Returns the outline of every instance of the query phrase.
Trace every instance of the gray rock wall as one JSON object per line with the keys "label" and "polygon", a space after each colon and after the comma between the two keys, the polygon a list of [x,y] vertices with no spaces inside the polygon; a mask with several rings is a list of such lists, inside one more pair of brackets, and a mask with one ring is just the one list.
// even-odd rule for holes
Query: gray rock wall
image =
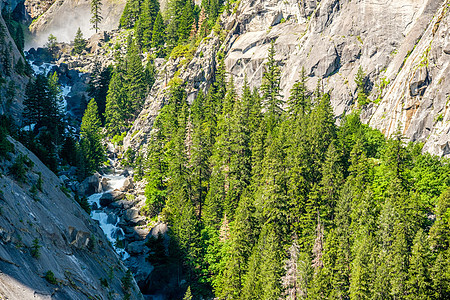
{"label": "gray rock wall", "polygon": [[[42,46],[47,40],[50,33],[57,37],[58,41],[67,42],[73,41],[76,31],[80,27],[86,39],[95,33],[90,22],[91,15],[90,10],[90,0],[56,0],[49,9],[30,25],[30,29],[34,36],[34,40],[29,43],[28,47]],[[102,0],[101,15],[103,19],[100,25],[100,30],[111,30],[118,27],[120,18],[127,0]]]}
{"label": "gray rock wall", "polygon": [[[239,6],[232,9],[232,15],[222,15],[221,22],[225,37],[222,47],[226,54],[226,69],[234,77],[237,88],[241,89],[245,76],[253,88],[260,85],[270,41],[275,40],[276,58],[280,64],[282,73],[281,86],[284,99],[288,99],[290,90],[299,77],[300,70],[304,67],[309,78],[307,83],[312,90],[320,79],[326,91],[331,93],[335,115],[340,116],[359,106],[356,102],[356,84],[354,80],[359,67],[363,68],[368,77],[368,87],[372,103],[363,108],[362,114],[364,121],[379,129],[389,137],[398,127],[410,140],[426,142],[425,149],[433,154],[448,155],[450,151],[448,143],[449,126],[448,111],[448,97],[450,89],[446,77],[450,60],[450,45],[448,33],[448,6],[450,2],[445,0],[371,0],[343,1],[333,0],[311,1],[289,0],[284,1],[268,0],[239,1]],[[155,85],[146,101],[145,109],[127,137],[125,145],[136,147],[145,143],[145,136],[151,129],[152,120],[164,103],[163,98],[159,96],[164,88],[160,85]],[[191,87],[190,79],[201,78],[202,69],[188,68],[181,70],[180,77]],[[206,62],[215,60],[205,55],[201,58],[198,51],[193,60]],[[208,40],[199,47],[217,47]],[[208,86],[208,78],[202,78],[201,88]],[[172,73],[159,74],[168,82]],[[177,69],[175,62],[169,61],[165,66]],[[133,140],[132,135],[137,131],[142,135]],[[189,93],[195,96],[195,86]]]}
{"label": "gray rock wall", "polygon": [[[99,227],[73,199],[67,197],[62,188],[62,182],[31,153],[19,143],[12,140],[16,151],[15,155],[10,155],[10,161],[2,160],[0,167],[0,299],[123,299],[124,293],[120,280],[125,274],[125,268]],[[12,174],[7,175],[13,160],[20,153],[28,156],[34,165],[26,174],[24,182],[18,182]],[[47,271],[52,271],[58,284],[51,284],[43,277]],[[43,180],[42,191],[32,192],[31,187],[37,184],[40,172]],[[32,246],[35,238],[40,246],[39,257],[32,257]],[[143,299],[133,280],[132,299]],[[101,277],[108,281],[108,287],[102,286],[100,282]]]}
{"label": "gray rock wall", "polygon": [[[17,74],[15,67],[17,63],[22,57],[8,31],[5,22],[0,14],[0,26],[5,29],[5,34],[3,40],[0,37],[0,51],[3,53],[8,53],[7,57],[0,62],[0,77],[3,82],[0,86],[0,115],[4,114],[12,117],[12,120],[16,122],[17,125],[21,125],[21,116],[23,108],[23,103],[25,88],[30,78],[21,74]],[[6,69],[7,67],[10,70],[9,75]],[[13,89],[8,88],[13,86]]]}

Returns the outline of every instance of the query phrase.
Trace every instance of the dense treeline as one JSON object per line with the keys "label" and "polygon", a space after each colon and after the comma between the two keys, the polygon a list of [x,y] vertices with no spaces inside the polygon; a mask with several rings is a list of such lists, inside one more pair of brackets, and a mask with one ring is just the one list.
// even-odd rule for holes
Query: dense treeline
{"label": "dense treeline", "polygon": [[128,0],[120,21],[120,27],[126,29],[134,29],[134,33],[137,45],[143,52],[151,50],[156,57],[164,57],[171,54],[172,50],[178,46],[190,44],[194,44],[204,38],[207,34],[214,26],[221,10],[224,8],[222,0],[203,0],[201,6],[195,5],[192,0],[172,0],[168,1],[167,10],[162,13],[158,0]]}
{"label": "dense treeline", "polygon": [[171,233],[183,255],[186,273],[193,294],[214,295],[220,299],[370,299],[444,299],[450,297],[449,247],[450,167],[447,161],[422,153],[420,144],[404,144],[400,132],[387,141],[381,133],[361,123],[357,112],[344,116],[340,126],[336,126],[328,94],[323,93],[320,82],[314,92],[307,91],[304,71],[293,88],[287,104],[280,95],[280,72],[274,59],[275,51],[272,43],[260,91],[251,91],[247,83],[238,97],[232,77],[226,80],[223,57],[219,55],[215,82],[206,96],[201,93],[190,106],[186,101],[186,94],[180,84],[171,86],[170,99],[155,121],[147,154],[138,160],[137,173],[148,179],[146,212],[151,216],[161,215],[171,225]]}

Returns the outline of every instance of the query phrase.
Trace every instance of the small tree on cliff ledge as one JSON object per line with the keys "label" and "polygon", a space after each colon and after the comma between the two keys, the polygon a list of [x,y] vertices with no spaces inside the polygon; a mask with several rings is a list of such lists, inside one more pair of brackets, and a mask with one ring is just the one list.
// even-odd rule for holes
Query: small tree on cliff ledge
{"label": "small tree on cliff ledge", "polygon": [[73,48],[72,53],[76,55],[79,55],[85,50],[86,46],[86,41],[83,37],[83,35],[80,28],[78,28],[74,40],[74,44]]}
{"label": "small tree on cliff ledge", "polygon": [[92,25],[92,29],[95,29],[96,33],[97,33],[99,29],[99,25],[103,18],[101,15],[101,7],[102,3],[101,0],[91,0],[91,17],[90,21]]}

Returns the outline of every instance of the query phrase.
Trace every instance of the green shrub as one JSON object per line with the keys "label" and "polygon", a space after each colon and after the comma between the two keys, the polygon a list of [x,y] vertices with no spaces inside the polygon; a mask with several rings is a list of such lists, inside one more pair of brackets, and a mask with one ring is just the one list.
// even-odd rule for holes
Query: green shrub
{"label": "green shrub", "polygon": [[36,185],[34,184],[33,184],[29,191],[33,200],[37,201],[39,200],[38,195],[38,189]]}
{"label": "green shrub", "polygon": [[114,145],[123,145],[123,141],[125,136],[126,136],[126,132],[121,133],[123,134],[118,135],[118,134],[113,137],[112,140],[111,140]]}
{"label": "green shrub", "polygon": [[42,247],[40,246],[37,238],[35,238],[31,247],[31,253],[32,257],[36,258],[36,259],[40,257],[40,250],[38,250]]}
{"label": "green shrub", "polygon": [[89,214],[90,214],[91,210],[90,206],[87,200],[87,197],[84,196],[80,198],[77,193],[76,195],[75,193],[75,199],[76,201],[81,207],[83,209]]}
{"label": "green shrub", "polygon": [[440,115],[436,116],[435,121],[436,122],[442,122],[444,118],[443,114],[438,114]]}
{"label": "green shrub", "polygon": [[171,58],[186,57],[186,55],[188,55],[190,49],[189,45],[177,45],[172,51],[170,55]]}
{"label": "green shrub", "polygon": [[26,155],[20,154],[16,157],[14,164],[13,162],[13,164],[10,169],[10,174],[13,175],[16,180],[20,182],[25,182],[26,176],[26,174],[28,170],[28,168],[32,167],[34,164]]}
{"label": "green shrub", "polygon": [[100,278],[100,283],[103,287],[108,288],[109,285],[107,279],[105,278]]}
{"label": "green shrub", "polygon": [[60,185],[60,190],[69,198],[71,198],[71,193],[69,189],[62,185],[61,187]]}
{"label": "green shrub", "polygon": [[43,186],[42,173],[40,172],[38,172],[38,176],[39,176],[38,178],[37,185],[36,185],[38,189],[38,190],[42,192]]}
{"label": "green shrub", "polygon": [[57,281],[54,274],[51,270],[49,270],[45,273],[44,277],[49,283],[57,285]]}
{"label": "green shrub", "polygon": [[126,274],[121,279],[123,289],[125,292],[124,298],[127,299],[129,299],[131,290],[132,288],[132,278],[133,280],[132,274],[130,270],[127,270]]}
{"label": "green shrub", "polygon": [[95,248],[97,241],[94,235],[92,233],[91,235],[87,245],[88,250],[93,251],[95,250]]}

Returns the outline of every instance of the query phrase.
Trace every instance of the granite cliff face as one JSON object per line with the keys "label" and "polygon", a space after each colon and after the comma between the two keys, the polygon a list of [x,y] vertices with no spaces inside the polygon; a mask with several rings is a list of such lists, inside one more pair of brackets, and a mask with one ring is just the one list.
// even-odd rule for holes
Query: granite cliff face
{"label": "granite cliff face", "polygon": [[[85,37],[89,37],[95,32],[92,28],[90,21],[90,0],[55,0],[51,6],[42,14],[30,25],[30,29],[36,38],[29,43],[29,47],[42,46],[46,41],[50,33],[57,37],[58,41],[69,42],[73,40],[79,26]],[[125,6],[126,0],[102,0],[101,15],[103,18],[100,24],[100,30],[112,30],[118,27],[121,15]],[[33,12],[29,9],[33,7],[42,6],[41,1],[28,0],[28,4],[29,14]]]}
{"label": "granite cliff face", "polygon": [[[357,107],[355,77],[360,65],[367,75],[367,87],[370,93],[371,103],[362,108],[363,120],[390,136],[397,128],[411,140],[424,142],[426,151],[439,155],[449,155],[448,137],[450,124],[447,111],[450,88],[445,77],[450,59],[448,26],[449,16],[448,10],[449,2],[444,0],[387,0],[341,1],[337,0],[307,1],[290,0],[286,1],[265,0],[239,1],[229,13],[225,12],[221,18],[222,33],[214,33],[201,44],[188,68],[181,69],[179,62],[169,60],[163,69],[175,69],[174,72],[162,72],[157,82],[168,81],[178,68],[181,77],[187,84],[191,94],[190,101],[195,95],[195,89],[208,87],[212,77],[204,76],[205,68],[197,67],[203,65],[213,69],[216,51],[220,47],[225,51],[227,72],[234,77],[239,90],[246,75],[251,86],[259,86],[270,41],[274,40],[279,63],[282,71],[281,85],[285,99],[289,98],[289,91],[298,78],[300,70],[304,67],[309,78],[308,84],[312,90],[320,79],[332,96],[332,102],[336,115],[340,116]],[[125,145],[137,148],[145,143],[145,135],[150,131],[152,121],[165,100],[164,85],[156,83],[146,101],[145,108],[125,140]],[[225,36],[219,41],[219,34]],[[210,39],[218,39],[213,44]]]}
{"label": "granite cliff face", "polygon": [[23,58],[10,35],[2,16],[0,14],[0,52],[3,60],[0,63],[0,115],[7,114],[14,120],[20,120],[23,109],[23,101],[25,88],[29,79],[26,75],[17,73],[16,66],[21,59],[23,63]]}
{"label": "granite cliff face", "polygon": [[[8,159],[1,159],[0,166],[0,298],[7,299],[123,299],[125,292],[121,282],[126,270],[98,225],[65,191],[59,178],[40,162],[38,158],[19,143],[10,139],[14,146],[15,152],[8,154]],[[21,180],[13,170],[12,165],[19,155],[24,155],[30,159],[25,165],[27,171]],[[133,279],[131,285],[131,299],[143,299],[141,295]],[[50,283],[44,276],[50,270],[57,281]],[[37,189],[39,177],[43,180],[41,190]],[[106,285],[101,283],[101,279],[108,281]],[[34,246],[37,241],[37,255]]]}

